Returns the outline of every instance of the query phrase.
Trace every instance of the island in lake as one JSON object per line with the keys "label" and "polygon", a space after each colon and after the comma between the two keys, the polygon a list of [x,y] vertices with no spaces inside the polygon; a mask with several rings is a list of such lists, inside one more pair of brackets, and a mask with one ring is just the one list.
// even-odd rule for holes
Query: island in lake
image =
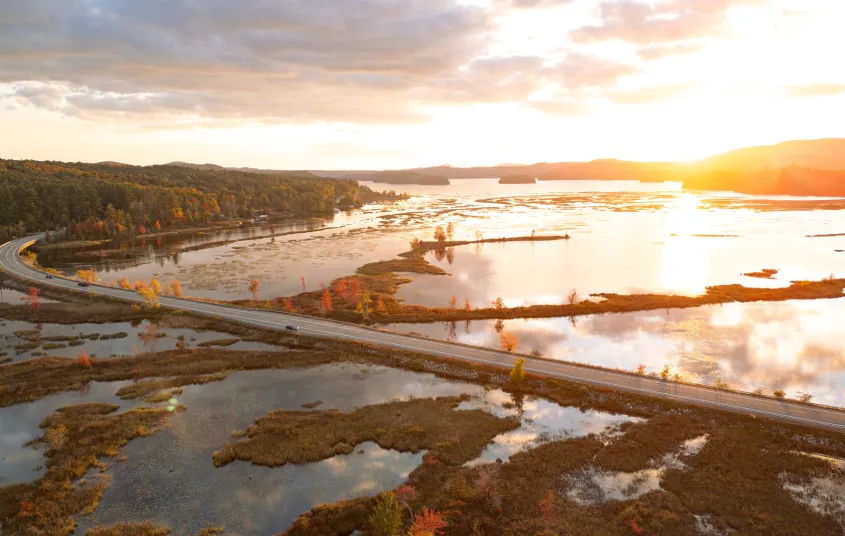
{"label": "island in lake", "polygon": [[499,179],[499,184],[536,184],[536,178],[532,176],[528,175],[507,175],[509,176],[504,176]]}

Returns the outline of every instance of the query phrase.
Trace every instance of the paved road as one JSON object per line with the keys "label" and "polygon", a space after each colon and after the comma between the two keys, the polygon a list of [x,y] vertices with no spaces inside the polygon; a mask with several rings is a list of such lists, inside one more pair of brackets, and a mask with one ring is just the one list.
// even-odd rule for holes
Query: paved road
{"label": "paved road", "polygon": [[[784,400],[777,400],[682,384],[568,363],[526,357],[526,370],[543,375],[626,391],[796,423],[818,428],[845,431],[845,412],[829,408],[817,407]],[[230,320],[249,325],[283,331],[288,323],[298,325],[302,334],[313,336],[367,342],[426,354],[450,357],[510,369],[515,358],[512,354],[493,350],[375,330],[364,327],[321,319],[274,312],[250,310],[161,296],[162,306]],[[130,302],[142,302],[133,291],[95,285],[85,289],[78,286],[77,282],[61,278],[46,279],[45,274],[30,267],[21,260],[19,251],[41,237],[32,235],[0,246],[0,268],[10,274],[46,285],[117,298]]]}

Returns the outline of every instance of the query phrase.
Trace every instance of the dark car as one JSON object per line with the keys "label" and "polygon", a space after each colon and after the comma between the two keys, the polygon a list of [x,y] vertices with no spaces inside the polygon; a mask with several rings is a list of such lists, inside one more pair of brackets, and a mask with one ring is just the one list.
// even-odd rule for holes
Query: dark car
{"label": "dark car", "polygon": [[80,282],[77,284],[81,287],[88,287],[91,285],[87,282]]}
{"label": "dark car", "polygon": [[51,274],[47,274],[46,277],[48,279],[52,279],[55,277]]}
{"label": "dark car", "polygon": [[295,331],[299,331],[299,327],[295,325],[286,325],[285,328],[286,330]]}

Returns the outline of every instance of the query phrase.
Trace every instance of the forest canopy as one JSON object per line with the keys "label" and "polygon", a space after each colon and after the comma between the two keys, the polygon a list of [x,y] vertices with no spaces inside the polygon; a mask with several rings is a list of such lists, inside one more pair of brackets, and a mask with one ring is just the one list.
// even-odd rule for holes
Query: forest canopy
{"label": "forest canopy", "polygon": [[137,167],[114,163],[95,164],[0,160],[0,237],[4,238],[34,231],[66,229],[68,238],[86,239],[111,237],[127,233],[143,234],[159,230],[200,225],[238,217],[252,217],[255,213],[332,214],[336,207],[354,206],[373,193],[355,181],[321,178],[308,178],[249,173],[222,169],[197,169],[174,166]]}

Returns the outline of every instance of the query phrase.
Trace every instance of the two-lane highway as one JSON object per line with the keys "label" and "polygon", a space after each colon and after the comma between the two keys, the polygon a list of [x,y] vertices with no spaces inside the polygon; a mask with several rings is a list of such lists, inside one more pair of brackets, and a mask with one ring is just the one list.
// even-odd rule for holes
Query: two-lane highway
{"label": "two-lane highway", "polygon": [[[537,374],[689,403],[838,431],[845,431],[845,412],[833,408],[821,407],[807,404],[666,381],[571,363],[515,355],[489,349],[399,334],[323,319],[266,311],[246,309],[163,296],[160,300],[162,306],[176,310],[182,310],[268,329],[284,331],[287,324],[296,324],[304,335],[364,342],[431,355],[447,357],[509,369],[518,356],[526,359],[526,370]],[[77,282],[58,277],[48,280],[45,274],[24,263],[20,257],[20,252],[42,236],[38,235],[18,239],[0,246],[0,269],[18,278],[35,281],[42,285],[115,298],[129,302],[143,302],[134,292],[116,288],[95,285],[82,289]]]}

